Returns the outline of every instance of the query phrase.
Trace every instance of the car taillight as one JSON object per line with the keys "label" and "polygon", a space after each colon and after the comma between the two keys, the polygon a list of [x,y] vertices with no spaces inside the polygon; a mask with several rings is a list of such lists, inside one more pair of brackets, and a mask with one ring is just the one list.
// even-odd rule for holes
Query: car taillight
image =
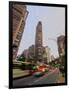
{"label": "car taillight", "polygon": [[45,70],[46,69],[42,69],[43,73]]}
{"label": "car taillight", "polygon": [[46,70],[43,68],[39,68],[38,71],[44,72]]}

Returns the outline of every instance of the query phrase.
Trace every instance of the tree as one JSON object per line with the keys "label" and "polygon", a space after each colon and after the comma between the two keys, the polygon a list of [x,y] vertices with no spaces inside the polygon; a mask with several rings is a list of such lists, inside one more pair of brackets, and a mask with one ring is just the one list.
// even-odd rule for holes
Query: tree
{"label": "tree", "polygon": [[25,54],[21,55],[16,59],[19,61],[25,61],[25,56],[23,55]]}

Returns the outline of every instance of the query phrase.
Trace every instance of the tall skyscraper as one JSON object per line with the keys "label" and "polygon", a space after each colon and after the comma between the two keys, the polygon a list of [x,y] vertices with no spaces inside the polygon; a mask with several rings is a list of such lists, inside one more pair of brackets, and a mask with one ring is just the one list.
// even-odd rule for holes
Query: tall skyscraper
{"label": "tall skyscraper", "polygon": [[36,62],[39,61],[37,62],[42,62],[42,24],[40,20],[37,25],[36,30],[35,43],[35,58]]}
{"label": "tall skyscraper", "polygon": [[13,31],[12,30],[13,34],[13,60],[15,60],[18,50],[18,49],[21,39],[24,29],[26,20],[28,14],[27,7],[25,5],[13,4],[13,8],[12,9],[13,15],[12,20],[13,18],[12,22],[13,21],[12,23]]}

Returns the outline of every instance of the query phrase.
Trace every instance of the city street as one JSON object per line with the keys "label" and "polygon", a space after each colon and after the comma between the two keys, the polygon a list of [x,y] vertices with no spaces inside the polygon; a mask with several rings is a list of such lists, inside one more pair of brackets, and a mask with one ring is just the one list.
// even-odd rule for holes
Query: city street
{"label": "city street", "polygon": [[[12,52],[12,56],[10,58],[12,57],[11,63],[10,61],[9,65],[13,64],[12,65],[10,69],[10,72],[12,72],[12,75],[10,75],[10,80],[8,80],[12,83],[8,85],[14,88],[18,88],[30,86],[39,86],[46,85],[46,86],[54,84],[60,84],[65,83],[66,77],[65,79],[66,73],[66,61],[67,63],[65,56],[66,58],[65,51],[66,46],[65,43],[65,30],[66,25],[65,22],[65,9],[62,5],[63,8],[62,9],[59,7],[53,8],[49,7],[49,8],[42,5],[41,6],[43,7],[39,7],[39,6],[34,4],[32,8],[29,2],[29,6],[28,4],[21,4],[17,3],[16,5],[13,1],[12,3],[10,2],[11,3],[9,8],[10,14],[10,29],[12,32],[12,46],[10,43],[10,45],[12,48],[11,53],[9,54],[10,56]],[[13,81],[11,80],[12,78],[13,80]],[[35,15],[34,13],[35,10]],[[52,17],[51,15],[52,13]]]}
{"label": "city street", "polygon": [[59,69],[55,68],[57,69],[52,70],[47,73],[46,73],[42,76],[41,77],[37,77],[33,76],[33,75],[28,77],[15,80],[13,80],[13,87],[20,87],[33,85],[37,85],[48,84],[57,83],[57,82],[59,75]]}

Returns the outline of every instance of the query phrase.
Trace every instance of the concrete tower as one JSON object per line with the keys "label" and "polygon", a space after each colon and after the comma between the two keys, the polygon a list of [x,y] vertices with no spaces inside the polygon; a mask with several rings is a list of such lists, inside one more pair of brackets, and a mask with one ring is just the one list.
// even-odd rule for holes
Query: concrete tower
{"label": "concrete tower", "polygon": [[42,62],[42,24],[40,20],[37,25],[36,30],[35,43],[35,58],[36,62]]}

